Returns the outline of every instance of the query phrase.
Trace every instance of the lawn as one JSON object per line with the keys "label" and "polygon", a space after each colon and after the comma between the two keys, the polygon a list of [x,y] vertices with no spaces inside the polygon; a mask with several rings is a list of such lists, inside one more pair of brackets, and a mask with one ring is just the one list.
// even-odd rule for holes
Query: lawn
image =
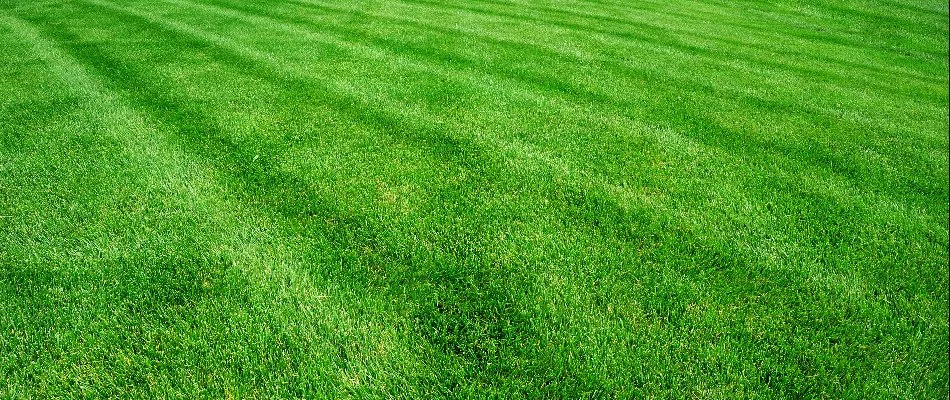
{"label": "lawn", "polygon": [[0,398],[874,398],[948,398],[948,5],[946,0],[69,0],[0,0]]}

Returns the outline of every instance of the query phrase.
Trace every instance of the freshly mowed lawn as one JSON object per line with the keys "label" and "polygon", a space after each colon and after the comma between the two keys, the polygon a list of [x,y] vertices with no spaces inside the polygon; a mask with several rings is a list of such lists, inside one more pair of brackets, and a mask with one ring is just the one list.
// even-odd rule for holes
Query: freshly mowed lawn
{"label": "freshly mowed lawn", "polygon": [[0,397],[235,398],[333,397],[664,398],[948,398],[948,17],[946,1],[436,0],[0,0]]}

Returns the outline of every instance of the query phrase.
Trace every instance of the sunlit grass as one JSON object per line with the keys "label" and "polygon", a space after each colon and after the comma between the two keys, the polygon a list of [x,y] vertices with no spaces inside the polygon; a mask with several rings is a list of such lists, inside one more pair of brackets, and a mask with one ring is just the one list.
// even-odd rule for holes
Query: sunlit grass
{"label": "sunlit grass", "polygon": [[26,2],[6,0],[0,5],[0,396],[19,398],[78,397],[449,397],[946,398],[948,390],[948,24],[946,2],[542,1],[99,0]]}

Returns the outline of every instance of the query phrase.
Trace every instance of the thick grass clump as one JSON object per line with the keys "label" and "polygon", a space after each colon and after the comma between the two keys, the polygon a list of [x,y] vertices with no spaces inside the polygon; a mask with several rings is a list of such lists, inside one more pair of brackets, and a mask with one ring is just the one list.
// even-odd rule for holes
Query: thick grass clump
{"label": "thick grass clump", "polygon": [[946,1],[803,1],[207,0],[0,0],[0,397],[21,398],[490,398],[944,398],[948,397],[948,16]]}

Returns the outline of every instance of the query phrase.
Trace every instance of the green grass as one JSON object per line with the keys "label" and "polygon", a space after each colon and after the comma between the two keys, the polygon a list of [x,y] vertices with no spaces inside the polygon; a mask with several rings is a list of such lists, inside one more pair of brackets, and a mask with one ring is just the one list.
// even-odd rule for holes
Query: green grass
{"label": "green grass", "polygon": [[389,398],[948,398],[948,14],[946,1],[566,0],[160,0],[0,0],[0,398]]}

